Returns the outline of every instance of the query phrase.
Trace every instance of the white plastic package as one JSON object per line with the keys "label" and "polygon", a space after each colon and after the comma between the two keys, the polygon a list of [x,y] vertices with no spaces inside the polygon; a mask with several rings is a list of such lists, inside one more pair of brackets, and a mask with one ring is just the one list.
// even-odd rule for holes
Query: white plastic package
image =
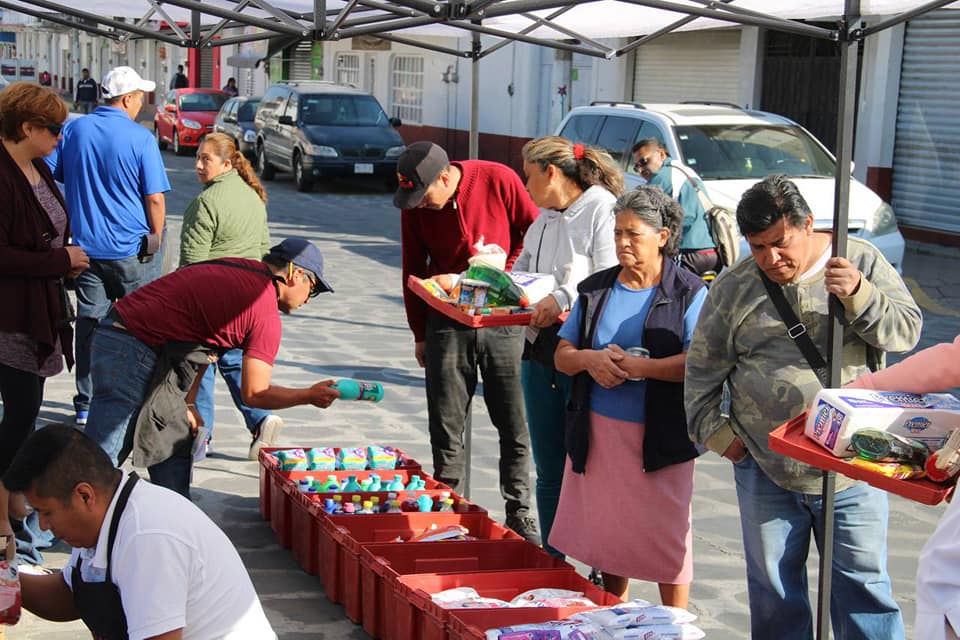
{"label": "white plastic package", "polygon": [[511,605],[503,600],[482,597],[476,590],[470,587],[459,587],[435,593],[431,597],[434,603],[443,608],[448,609],[479,608],[505,608]]}
{"label": "white plastic package", "polygon": [[667,624],[680,624],[692,622],[697,619],[695,615],[683,609],[668,606],[652,605],[646,601],[640,600],[608,608],[583,612],[570,616],[573,619],[596,624],[607,630],[624,628],[633,626]]}
{"label": "white plastic package", "polygon": [[510,606],[515,607],[559,607],[582,606],[597,606],[581,592],[559,589],[542,588],[530,590],[518,595],[511,600]]}
{"label": "white plastic package", "polygon": [[689,624],[664,624],[604,630],[610,640],[699,640],[705,637],[705,633],[696,626]]}

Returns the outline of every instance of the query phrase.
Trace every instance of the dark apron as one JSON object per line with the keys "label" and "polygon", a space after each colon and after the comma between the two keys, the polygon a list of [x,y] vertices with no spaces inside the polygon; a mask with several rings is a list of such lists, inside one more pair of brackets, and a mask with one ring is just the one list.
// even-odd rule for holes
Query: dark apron
{"label": "dark apron", "polygon": [[73,568],[71,581],[74,605],[83,621],[92,633],[95,640],[128,640],[127,623],[119,589],[112,581],[111,558],[119,522],[133,488],[140,478],[133,471],[120,492],[109,527],[106,576],[104,582],[84,582],[81,577],[81,561],[78,557],[77,565]]}

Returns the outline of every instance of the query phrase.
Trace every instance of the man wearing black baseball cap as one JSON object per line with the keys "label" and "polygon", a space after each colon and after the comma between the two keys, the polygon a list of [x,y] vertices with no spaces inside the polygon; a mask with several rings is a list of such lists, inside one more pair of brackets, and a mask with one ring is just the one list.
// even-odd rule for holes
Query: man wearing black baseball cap
{"label": "man wearing black baseball cap", "polygon": [[[286,238],[259,261],[239,258],[227,258],[191,264],[163,277],[118,300],[95,332],[90,363],[94,381],[90,417],[85,430],[118,465],[132,452],[134,465],[147,467],[153,482],[188,496],[193,437],[202,422],[193,404],[203,372],[217,354],[232,349],[243,349],[241,394],[244,404],[265,409],[279,409],[309,404],[326,409],[339,395],[330,379],[305,388],[288,388],[271,385],[272,370],[282,334],[279,312],[290,313],[320,293],[334,291],[323,277],[324,261],[318,248],[303,238]],[[251,448],[274,444],[277,433],[255,435]]]}
{"label": "man wearing black baseball cap", "polygon": [[[414,335],[416,360],[425,371],[429,426],[436,478],[462,492],[467,464],[463,437],[480,371],[484,384],[484,400],[500,441],[500,490],[506,504],[507,526],[539,545],[540,540],[535,519],[529,514],[529,470],[530,442],[525,420],[520,375],[523,346],[522,326],[473,329],[429,310],[426,304],[403,286],[408,323]],[[518,175],[506,165],[476,160],[450,162],[444,149],[430,142],[411,143],[397,161],[398,187],[393,201],[401,210],[403,283],[411,274],[420,278],[465,271],[476,244],[497,244],[507,253],[506,268],[510,268],[522,249],[524,233],[539,213]]]}

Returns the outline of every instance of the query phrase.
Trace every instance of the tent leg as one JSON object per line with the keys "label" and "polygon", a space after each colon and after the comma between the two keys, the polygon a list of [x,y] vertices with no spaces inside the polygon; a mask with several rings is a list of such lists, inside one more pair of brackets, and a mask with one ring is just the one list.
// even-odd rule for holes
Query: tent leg
{"label": "tent leg", "polygon": [[[479,104],[480,82],[480,33],[474,32],[472,36],[471,100],[471,116],[469,138],[469,146],[468,155],[469,159],[478,159],[479,155]],[[477,25],[480,22],[474,21]]]}
{"label": "tent leg", "polygon": [[[850,180],[850,169],[853,152],[853,129],[856,104],[857,60],[857,39],[851,36],[851,21],[860,21],[860,0],[845,0],[844,16],[840,26],[840,75],[834,205],[833,256],[847,257]],[[817,610],[817,640],[827,640],[830,636],[830,609],[833,565],[835,476],[834,472],[824,472],[822,487],[822,511],[823,529],[819,543],[820,559]],[[842,383],[844,328],[842,322],[844,311],[839,299],[831,295],[829,300],[830,316],[828,337],[830,350],[829,387],[840,387]]]}

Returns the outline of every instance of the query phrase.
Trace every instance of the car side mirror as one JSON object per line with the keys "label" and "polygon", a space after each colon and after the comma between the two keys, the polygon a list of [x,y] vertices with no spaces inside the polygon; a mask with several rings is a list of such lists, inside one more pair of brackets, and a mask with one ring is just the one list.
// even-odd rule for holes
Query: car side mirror
{"label": "car side mirror", "polygon": [[232,123],[237,123],[237,119],[233,116],[231,116],[227,115],[229,116],[225,116],[221,119],[225,122]]}
{"label": "car side mirror", "polygon": [[389,120],[390,125],[395,128],[400,128],[398,127],[402,126],[402,122],[400,118],[396,117],[390,117]]}
{"label": "car side mirror", "polygon": [[164,107],[165,111],[172,113],[176,113],[177,110],[175,105],[171,104],[169,104]]}
{"label": "car side mirror", "polygon": [[283,115],[278,118],[278,124],[285,125],[294,125],[294,122],[291,116]]}

